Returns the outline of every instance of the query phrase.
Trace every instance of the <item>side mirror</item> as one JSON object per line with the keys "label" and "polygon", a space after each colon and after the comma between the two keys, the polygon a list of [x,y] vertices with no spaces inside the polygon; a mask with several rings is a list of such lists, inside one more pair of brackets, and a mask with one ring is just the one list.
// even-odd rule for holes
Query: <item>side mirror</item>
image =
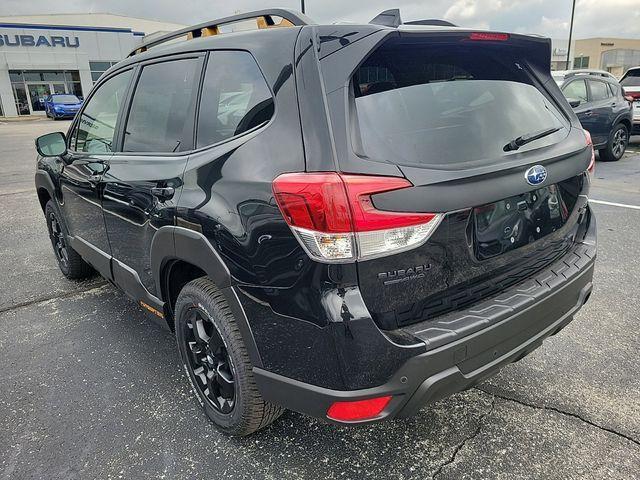
{"label": "side mirror", "polygon": [[572,108],[578,107],[582,102],[582,100],[573,98],[568,98],[567,100]]}
{"label": "side mirror", "polygon": [[35,143],[38,154],[44,157],[54,157],[63,156],[67,151],[65,134],[61,132],[55,132],[40,136],[36,139]]}

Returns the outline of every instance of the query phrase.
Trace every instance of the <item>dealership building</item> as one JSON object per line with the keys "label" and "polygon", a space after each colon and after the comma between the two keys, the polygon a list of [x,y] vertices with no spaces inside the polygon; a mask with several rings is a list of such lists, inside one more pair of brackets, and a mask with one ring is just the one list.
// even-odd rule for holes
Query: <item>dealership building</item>
{"label": "dealership building", "polygon": [[71,93],[84,98],[98,79],[110,66],[126,57],[148,35],[156,35],[181,28],[182,25],[101,13],[90,14],[31,15],[27,16],[0,16],[0,116],[12,116],[38,114],[44,114],[44,98],[53,93]]}

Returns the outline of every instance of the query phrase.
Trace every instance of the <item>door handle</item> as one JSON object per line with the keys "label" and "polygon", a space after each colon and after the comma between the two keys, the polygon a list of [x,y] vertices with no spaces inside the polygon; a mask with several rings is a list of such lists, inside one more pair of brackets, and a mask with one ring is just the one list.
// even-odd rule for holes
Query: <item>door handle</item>
{"label": "door handle", "polygon": [[88,182],[93,185],[97,184],[100,182],[102,178],[102,174],[97,174],[93,175],[90,175],[86,178],[88,178]]}
{"label": "door handle", "polygon": [[589,110],[588,110],[583,113],[583,114],[588,117],[589,117],[593,115],[593,111]]}
{"label": "door handle", "polygon": [[151,187],[151,194],[161,200],[168,200],[172,198],[176,190],[172,187]]}

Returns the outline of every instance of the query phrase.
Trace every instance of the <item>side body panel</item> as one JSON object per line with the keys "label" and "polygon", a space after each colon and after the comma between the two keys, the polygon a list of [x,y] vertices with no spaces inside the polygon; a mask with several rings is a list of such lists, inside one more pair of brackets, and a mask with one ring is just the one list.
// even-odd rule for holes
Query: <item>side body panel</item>
{"label": "side body panel", "polygon": [[[160,157],[136,155],[116,154],[109,162],[109,168],[103,179],[103,199],[104,217],[109,237],[114,262],[128,267],[136,273],[141,283],[151,294],[159,296],[151,267],[151,243],[157,231],[164,226],[174,225],[175,210],[182,188],[182,176],[189,155]],[[122,288],[124,281],[120,276],[129,274],[114,268],[114,281]]]}

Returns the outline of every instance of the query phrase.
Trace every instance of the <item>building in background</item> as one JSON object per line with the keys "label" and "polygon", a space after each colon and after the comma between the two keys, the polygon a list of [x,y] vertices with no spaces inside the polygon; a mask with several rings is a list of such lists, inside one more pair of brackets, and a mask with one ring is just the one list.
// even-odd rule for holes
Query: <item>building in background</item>
{"label": "building in background", "polygon": [[551,66],[551,70],[566,70],[566,66],[568,49],[568,39],[552,39],[552,49]]}
{"label": "building in background", "polygon": [[619,78],[629,67],[640,66],[640,39],[603,38],[577,39],[572,54],[574,61],[573,68],[584,68],[599,69],[608,71]]}
{"label": "building in background", "polygon": [[[618,78],[628,69],[635,66],[640,66],[640,39],[602,38],[579,39],[572,42],[569,69],[596,69],[608,71]],[[551,70],[566,70],[568,39],[552,39]]]}
{"label": "building in background", "polygon": [[123,59],[139,44],[146,35],[176,30],[183,27],[183,25],[102,13],[89,14],[74,14],[11,16],[0,17],[0,116],[11,116],[44,113],[44,98],[51,93],[73,93],[80,97],[86,96],[97,79],[112,65]]}

